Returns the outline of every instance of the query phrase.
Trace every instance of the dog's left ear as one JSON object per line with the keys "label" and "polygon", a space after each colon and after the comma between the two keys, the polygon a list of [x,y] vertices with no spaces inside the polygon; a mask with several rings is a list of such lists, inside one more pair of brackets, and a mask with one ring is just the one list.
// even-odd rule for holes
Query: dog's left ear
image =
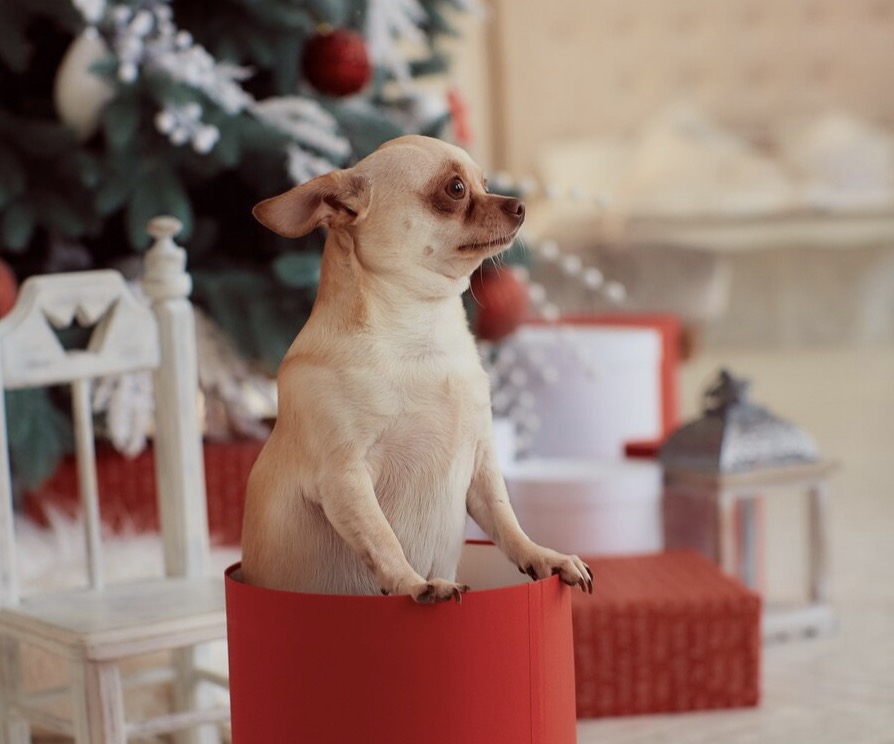
{"label": "dog's left ear", "polygon": [[285,237],[300,237],[320,226],[336,229],[355,224],[365,217],[369,204],[371,188],[366,177],[349,169],[327,173],[278,196],[262,201],[253,208],[253,215],[268,228]]}

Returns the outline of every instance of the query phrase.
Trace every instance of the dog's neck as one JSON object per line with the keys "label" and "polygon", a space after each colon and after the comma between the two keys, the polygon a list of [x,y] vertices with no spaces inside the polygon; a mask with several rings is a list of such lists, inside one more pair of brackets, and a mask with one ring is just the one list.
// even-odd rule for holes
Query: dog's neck
{"label": "dog's neck", "polygon": [[330,231],[325,244],[322,261],[320,282],[311,320],[341,331],[375,331],[388,338],[405,340],[410,344],[417,344],[440,334],[460,333],[469,334],[460,293],[468,281],[444,279],[443,285],[448,286],[453,282],[453,291],[431,297],[415,294],[389,277],[372,273],[362,266],[353,249],[351,237],[340,231]]}

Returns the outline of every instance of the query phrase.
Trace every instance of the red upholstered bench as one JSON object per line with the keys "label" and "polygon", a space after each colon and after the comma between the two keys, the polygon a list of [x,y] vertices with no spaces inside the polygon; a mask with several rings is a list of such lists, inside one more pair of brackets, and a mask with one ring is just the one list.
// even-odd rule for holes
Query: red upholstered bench
{"label": "red upholstered bench", "polygon": [[754,706],[759,702],[761,643],[760,628],[761,598],[724,574],[697,552],[674,551],[644,556],[588,559],[595,576],[594,595],[573,594],[573,611],[577,712],[579,718]]}

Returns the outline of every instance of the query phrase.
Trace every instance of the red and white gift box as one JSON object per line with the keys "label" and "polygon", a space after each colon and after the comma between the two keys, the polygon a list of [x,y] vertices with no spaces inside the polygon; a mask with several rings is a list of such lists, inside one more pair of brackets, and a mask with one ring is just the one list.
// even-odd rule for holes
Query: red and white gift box
{"label": "red and white gift box", "polygon": [[614,555],[653,552],[662,549],[661,497],[662,473],[658,464],[650,461],[604,460],[531,459],[514,462],[505,471],[506,482],[513,507],[523,529],[535,542],[563,552],[592,555]]}

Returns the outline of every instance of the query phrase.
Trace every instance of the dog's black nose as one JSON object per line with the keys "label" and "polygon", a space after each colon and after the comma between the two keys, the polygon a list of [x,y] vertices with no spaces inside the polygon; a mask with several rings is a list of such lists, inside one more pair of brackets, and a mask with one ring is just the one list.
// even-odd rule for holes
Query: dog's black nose
{"label": "dog's black nose", "polygon": [[523,201],[513,198],[505,198],[501,206],[506,213],[519,219],[523,218],[525,214],[525,205]]}

